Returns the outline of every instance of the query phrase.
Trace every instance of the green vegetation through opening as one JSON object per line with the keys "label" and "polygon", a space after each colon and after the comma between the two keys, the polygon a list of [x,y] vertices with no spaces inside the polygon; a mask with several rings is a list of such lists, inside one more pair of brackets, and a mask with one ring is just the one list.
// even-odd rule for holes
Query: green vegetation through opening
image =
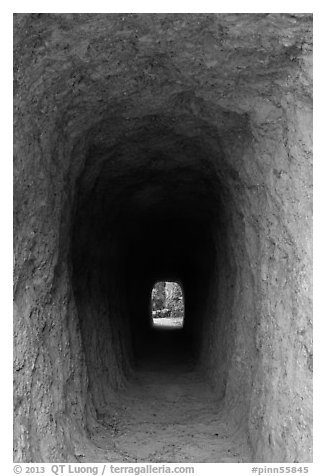
{"label": "green vegetation through opening", "polygon": [[182,288],[179,283],[168,281],[159,281],[153,286],[151,297],[151,309],[153,325],[155,327],[182,328],[184,321],[184,300]]}

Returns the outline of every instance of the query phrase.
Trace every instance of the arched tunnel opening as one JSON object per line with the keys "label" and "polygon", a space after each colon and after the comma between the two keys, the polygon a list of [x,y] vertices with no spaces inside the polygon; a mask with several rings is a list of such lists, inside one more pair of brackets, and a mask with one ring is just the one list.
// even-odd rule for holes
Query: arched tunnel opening
{"label": "arched tunnel opening", "polygon": [[[311,147],[311,15],[301,14],[15,14],[15,78],[15,307],[15,396],[14,461],[85,461],[306,462],[311,460],[311,378],[312,374],[311,321]],[[183,283],[185,312],[183,329],[164,331],[153,328],[149,303],[154,283],[163,280]]]}
{"label": "arched tunnel opening", "polygon": [[152,327],[159,327],[176,329],[177,328],[183,328],[184,324],[185,311],[184,294],[183,290],[184,286],[181,281],[156,281],[152,288],[150,303],[150,311],[152,323]]}

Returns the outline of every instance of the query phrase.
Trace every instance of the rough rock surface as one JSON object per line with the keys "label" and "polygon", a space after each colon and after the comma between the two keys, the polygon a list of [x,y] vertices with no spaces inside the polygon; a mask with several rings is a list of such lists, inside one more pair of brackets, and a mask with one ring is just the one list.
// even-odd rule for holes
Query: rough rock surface
{"label": "rough rock surface", "polygon": [[247,436],[252,461],[307,462],[312,460],[311,436],[312,316],[311,302],[312,136],[312,17],[307,14],[17,14],[14,18],[14,89],[15,93],[14,190],[15,261],[14,282],[15,461],[78,461],[78,447],[86,443],[102,414],[109,414],[111,402],[133,372],[134,364],[150,338],[148,301],[153,283],[158,280],[181,280],[185,293],[185,336],[191,344],[199,366],[211,381],[216,397],[234,424]]}

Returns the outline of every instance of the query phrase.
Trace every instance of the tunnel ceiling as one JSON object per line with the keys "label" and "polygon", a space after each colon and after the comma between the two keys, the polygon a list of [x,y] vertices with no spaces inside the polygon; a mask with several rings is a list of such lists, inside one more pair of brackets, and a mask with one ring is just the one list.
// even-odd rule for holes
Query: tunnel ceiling
{"label": "tunnel ceiling", "polygon": [[[125,158],[126,168],[129,161],[159,160],[160,154],[167,154],[178,163],[178,154],[187,154],[187,148],[203,150],[212,130],[222,136],[233,127],[240,127],[238,114],[243,115],[254,106],[249,103],[260,97],[271,96],[277,88],[290,89],[297,79],[297,62],[303,62],[311,35],[309,15],[292,14],[208,14],[115,14],[37,14],[29,15],[19,14],[16,20],[17,35],[15,71],[15,83],[20,93],[15,107],[23,109],[26,105],[37,120],[53,118],[64,136],[75,143],[85,137],[94,167],[102,167],[96,161],[113,154],[115,146]],[[309,83],[301,78],[301,87],[296,94],[305,96]],[[50,131],[51,123],[48,128],[39,122],[44,134]],[[121,175],[123,165],[120,160]]]}
{"label": "tunnel ceiling", "polygon": [[[16,16],[15,73],[15,88],[18,92],[15,102],[17,145],[23,132],[29,148],[36,135],[40,136],[39,146],[46,166],[47,157],[58,155],[58,168],[61,155],[80,156],[70,163],[66,159],[62,169],[79,179],[80,199],[85,202],[98,199],[109,204],[119,199],[120,213],[132,203],[135,213],[152,213],[154,209],[166,209],[174,196],[173,213],[185,215],[191,208],[191,216],[204,218],[211,208],[206,205],[213,197],[218,200],[227,193],[222,184],[238,174],[232,170],[232,148],[250,139],[250,123],[248,113],[280,119],[277,90],[284,95],[297,81],[296,95],[302,97],[310,92],[309,78],[305,78],[306,70],[297,66],[306,61],[306,53],[311,47],[310,16],[298,14],[135,14],[20,14]],[[30,123],[19,128],[28,110]],[[220,180],[220,190],[211,186]],[[231,156],[223,160],[226,148]],[[35,149],[27,152],[39,153]],[[264,97],[269,103],[266,108]]]}

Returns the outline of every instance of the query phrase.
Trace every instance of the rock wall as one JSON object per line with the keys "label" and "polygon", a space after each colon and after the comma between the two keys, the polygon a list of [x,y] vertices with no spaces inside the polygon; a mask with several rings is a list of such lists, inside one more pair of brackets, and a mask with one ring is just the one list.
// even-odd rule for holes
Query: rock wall
{"label": "rock wall", "polygon": [[[14,19],[14,233],[15,241],[14,298],[15,461],[77,461],[78,447],[103,413],[110,414],[110,401],[131,372],[134,354],[146,344],[151,286],[158,280],[182,281],[185,294],[185,330],[215,388],[217,401],[223,400],[226,410],[251,443],[253,461],[311,462],[311,393],[312,351],[311,347],[312,91],[311,63],[312,18],[306,14],[15,14]],[[174,239],[170,240],[169,229],[174,229]]]}

